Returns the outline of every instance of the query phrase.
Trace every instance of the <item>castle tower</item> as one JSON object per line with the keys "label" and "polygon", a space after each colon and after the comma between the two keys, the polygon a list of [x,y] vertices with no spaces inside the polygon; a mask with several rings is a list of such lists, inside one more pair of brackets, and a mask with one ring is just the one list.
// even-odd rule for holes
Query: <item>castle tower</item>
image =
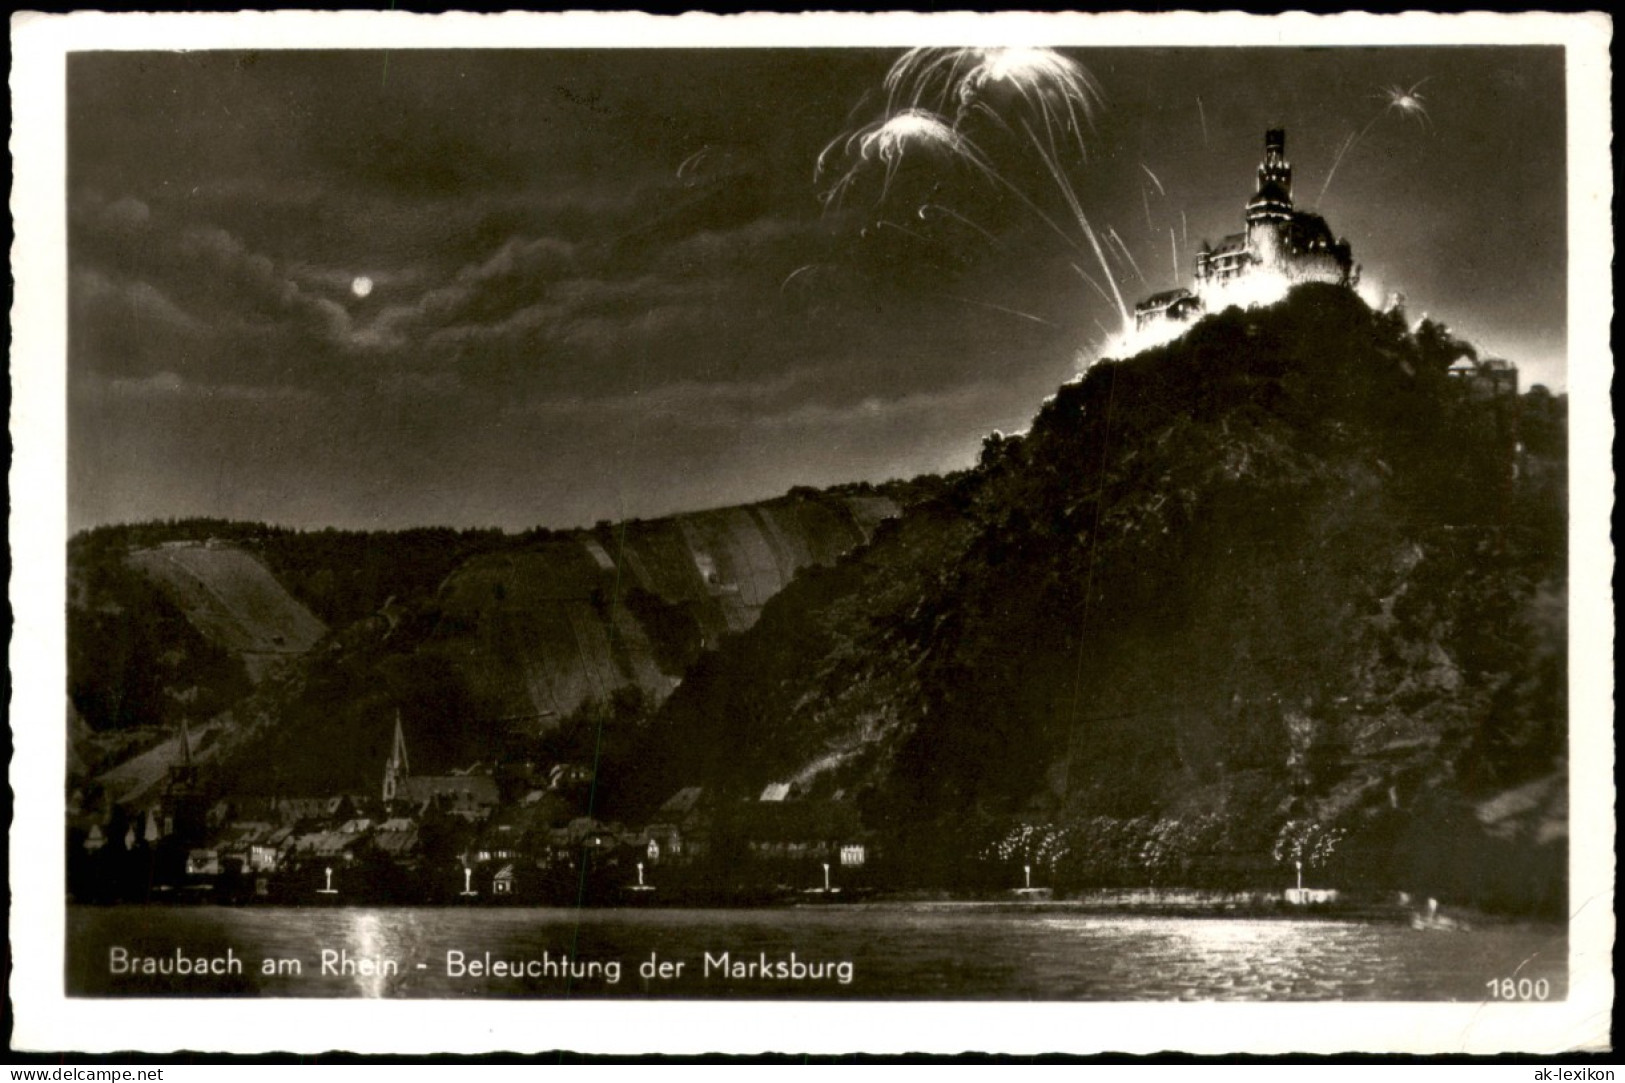
{"label": "castle tower", "polygon": [[382,792],[382,800],[387,803],[395,799],[400,782],[411,774],[399,713],[397,712],[392,751],[385,767]]}
{"label": "castle tower", "polygon": [[1258,188],[1247,204],[1246,213],[1248,246],[1266,267],[1279,267],[1286,252],[1287,235],[1293,215],[1291,192],[1291,167],[1285,156],[1285,134],[1283,129],[1268,129],[1265,138],[1265,158],[1258,170]]}

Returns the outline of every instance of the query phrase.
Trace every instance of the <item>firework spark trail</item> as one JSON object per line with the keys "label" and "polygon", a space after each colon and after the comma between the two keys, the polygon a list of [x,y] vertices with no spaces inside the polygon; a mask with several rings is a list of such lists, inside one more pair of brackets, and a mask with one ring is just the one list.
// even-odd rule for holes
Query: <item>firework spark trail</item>
{"label": "firework spark trail", "polygon": [[1380,117],[1380,112],[1377,117],[1373,117],[1359,133],[1350,135],[1343,143],[1334,158],[1333,163],[1327,174],[1316,200],[1317,208],[1321,205],[1339,166],[1344,157],[1351,148]]}
{"label": "firework spark trail", "polygon": [[1113,258],[1123,265],[1127,264],[1124,247],[1119,236],[1116,232],[1114,227],[1108,227],[1106,236],[1107,244],[1106,248]]}
{"label": "firework spark trail", "polygon": [[[1015,185],[996,173],[989,174],[1002,184],[1072,249],[1081,253],[1082,249],[1069,234],[1023,192]],[[1115,294],[1117,289],[1091,228],[1079,209],[1074,204],[1074,211],[1079,216],[1081,226],[1096,255],[1107,275]],[[1126,313],[1119,295],[1118,306]]]}
{"label": "firework spark trail", "polygon": [[1185,210],[1181,209],[1180,213],[1181,219],[1181,230],[1183,241],[1189,249],[1188,223]]}
{"label": "firework spark trail", "polygon": [[979,50],[962,48],[918,47],[909,50],[892,65],[882,83],[887,95],[886,112],[891,112],[901,104],[906,109],[929,107],[939,112],[944,111],[955,86],[961,81],[964,72],[976,63]]}
{"label": "firework spark trail", "polygon": [[[1013,87],[1028,108],[1042,119],[1045,137],[1040,138],[1024,116],[1019,123],[1056,183],[1110,285],[1120,317],[1128,325],[1128,309],[1089,220],[1060,163],[1055,129],[1072,133],[1080,159],[1084,154],[1084,123],[1092,121],[1101,94],[1095,79],[1081,64],[1049,49],[994,49],[981,51],[980,60],[958,85],[961,111],[985,102],[977,101],[994,85]],[[1007,128],[1003,118],[994,116]]]}
{"label": "firework spark trail", "polygon": [[815,269],[820,265],[816,264],[805,264],[792,271],[781,283],[779,287],[781,294],[792,280],[804,273]]}
{"label": "firework spark trail", "polygon": [[[1025,116],[1019,120],[1020,127],[1051,174],[1107,280],[1118,313],[1127,327],[1129,314],[1106,255],[1060,163],[1060,139],[1071,133],[1080,158],[1084,155],[1083,131],[1099,102],[1099,89],[1092,76],[1079,63],[1051,50],[1036,48],[921,48],[908,50],[889,70],[883,82],[889,116],[830,142],[818,156],[815,177],[823,177],[837,148],[853,162],[823,195],[826,207],[839,202],[868,163],[879,162],[886,170],[881,195],[883,201],[905,154],[913,147],[933,147],[971,165],[980,175],[1003,186],[1076,251],[1082,248],[1017,185],[1002,176],[957,125],[972,112],[987,116],[1012,135],[1016,129],[983,99],[994,86],[1013,90],[1026,110],[1036,115],[1044,134],[1040,136]],[[944,113],[952,97],[957,107],[953,124],[921,107],[929,105]]]}
{"label": "firework spark trail", "polygon": [[1155,230],[1149,205],[1149,198],[1148,191],[1142,184],[1141,189],[1142,199],[1148,232],[1154,232]]}
{"label": "firework spark trail", "polygon": [[911,147],[935,148],[954,158],[965,161],[983,174],[992,175],[992,170],[973,143],[935,114],[916,109],[911,109],[863,127],[845,138],[838,137],[819,154],[818,172],[825,170],[831,150],[839,144],[847,157],[857,159],[823,197],[827,205],[832,201],[838,202],[844,193],[856,180],[865,165],[878,161],[885,169],[880,202],[884,199],[897,172]]}
{"label": "firework spark trail", "polygon": [[1105,252],[1112,262],[1116,272],[1123,275],[1128,275],[1131,270],[1119,250],[1108,238],[1105,247]]}
{"label": "firework spark trail", "polygon": [[[1040,118],[1046,137],[1042,145],[1055,155],[1060,152],[1055,140],[1057,131],[1074,136],[1081,157],[1085,149],[1082,142],[1085,125],[1091,123],[1099,101],[1099,89],[1092,76],[1080,64],[1051,50],[1034,48],[1000,48],[976,50],[978,61],[957,85],[957,97],[963,111],[979,106],[996,120],[1004,120],[982,100],[992,86],[1005,86],[1015,91],[1029,110]],[[1027,132],[1037,141],[1030,127]]]}
{"label": "firework spark trail", "polygon": [[996,247],[1005,248],[1005,244],[984,227],[962,214],[946,206],[939,204],[925,204],[918,208],[917,215],[923,221],[928,220],[928,212],[933,211],[949,216],[974,230]]}
{"label": "firework spark trail", "polygon": [[690,155],[681,162],[677,168],[675,176],[680,179],[685,179],[698,168],[701,163],[709,154],[711,150],[711,145],[707,144],[698,151]]}
{"label": "firework spark trail", "polygon": [[936,296],[970,305],[977,306],[1008,314],[1053,328],[1058,326],[1051,321],[1036,315],[994,303],[951,294],[941,293]]}
{"label": "firework spark trail", "polygon": [[[1097,236],[1058,161],[1049,153],[1024,119],[1022,124],[1040,158],[1051,173],[1102,270],[1111,289],[1112,300],[1126,326],[1129,319],[1128,310]],[[1017,185],[1007,179],[982,160],[969,140],[961,138],[967,153],[982,175],[1002,185],[1074,250],[1081,251],[1075,241]]]}
{"label": "firework spark trail", "polygon": [[973,142],[937,116],[922,110],[911,109],[895,116],[873,123],[846,137],[837,137],[819,156],[819,171],[827,169],[830,152],[839,145],[846,157],[856,159],[822,197],[826,207],[838,204],[868,165],[878,161],[886,170],[880,201],[884,200],[892,179],[911,146],[931,147],[967,164],[982,177],[1003,186],[1071,247],[1078,247],[1065,230],[1040,208],[1017,186],[993,168]]}
{"label": "firework spark trail", "polygon": [[[965,304],[986,308],[1053,328],[1057,326],[1054,322],[1034,314],[991,302],[945,293],[938,293],[934,295]],[[815,263],[801,266],[792,271],[781,283],[780,292],[782,293],[792,280],[805,273],[819,269],[823,265]],[[877,226],[890,226],[917,237],[921,236],[894,223],[882,220]]]}
{"label": "firework spark trail", "polygon": [[1109,304],[1115,304],[1113,299],[1099,283],[1076,263],[1069,262],[1069,266],[1088,284]]}
{"label": "firework spark trail", "polygon": [[1049,49],[1026,47],[922,47],[909,50],[893,64],[882,83],[887,95],[887,111],[926,108],[946,114],[951,103],[956,109],[956,123],[973,111],[981,112],[1008,129],[999,113],[978,100],[993,86],[1009,87],[1041,120],[1051,150],[1058,152],[1057,136],[1070,131],[1076,136],[1079,153],[1083,152],[1082,133],[1099,102],[1099,89],[1092,76],[1079,63]]}
{"label": "firework spark trail", "polygon": [[1204,107],[1201,97],[1197,95],[1196,102],[1198,109],[1202,135],[1203,145],[1207,146],[1209,142],[1208,130]]}
{"label": "firework spark trail", "polygon": [[876,231],[887,227],[927,244],[934,244],[940,247],[946,247],[943,242],[935,241],[916,231],[900,224],[886,219],[881,219],[876,222]]}
{"label": "firework spark trail", "polygon": [[1071,185],[1059,164],[1052,156],[1045,154],[1042,146],[1038,146],[1029,126],[1023,121],[1043,162],[1050,171],[1091,247],[1111,289],[1121,319],[1126,328],[1129,322],[1129,311],[1125,303],[1095,231],[1089,222]]}
{"label": "firework spark trail", "polygon": [[[1005,86],[1015,90],[1029,110],[1040,117],[1045,134],[1044,145],[1052,156],[1060,157],[1056,134],[1072,133],[1080,159],[1084,156],[1083,132],[1086,124],[1091,124],[1100,100],[1099,85],[1082,65],[1052,50],[1039,48],[996,48],[977,50],[979,61],[959,82],[957,91],[962,112],[974,107],[991,86]],[[1037,136],[1023,120],[1023,124],[1036,142]],[[1002,122],[994,110],[987,111]]]}
{"label": "firework spark trail", "polygon": [[1124,256],[1142,282],[1147,281],[1143,272],[1126,244],[1117,232],[1114,227],[1108,227],[1109,236],[1118,246]]}
{"label": "firework spark trail", "polygon": [[1139,167],[1148,175],[1155,185],[1160,195],[1166,197],[1166,192],[1162,183],[1155,173],[1146,165],[1142,162]]}
{"label": "firework spark trail", "polygon": [[1177,236],[1172,227],[1169,228],[1173,276],[1176,286],[1180,278]]}
{"label": "firework spark trail", "polygon": [[1430,121],[1426,108],[1425,99],[1418,93],[1419,87],[1429,80],[1425,78],[1407,88],[1393,85],[1378,90],[1384,103],[1377,113],[1355,134],[1346,140],[1338,152],[1323,184],[1316,201],[1317,206],[1324,201],[1325,196],[1342,160],[1363,138],[1379,120],[1391,112],[1396,112],[1404,119],[1413,119],[1422,127],[1426,128]]}

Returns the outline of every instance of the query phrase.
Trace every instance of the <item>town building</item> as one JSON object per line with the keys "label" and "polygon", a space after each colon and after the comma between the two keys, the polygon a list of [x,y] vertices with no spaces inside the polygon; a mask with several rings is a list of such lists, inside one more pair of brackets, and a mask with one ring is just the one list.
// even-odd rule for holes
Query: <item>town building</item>
{"label": "town building", "polygon": [[658,820],[648,828],[652,838],[658,839],[667,857],[675,856],[679,851],[686,862],[704,858],[709,853],[714,822],[714,797],[701,787],[689,786],[678,790],[662,804],[656,815]]}
{"label": "town building", "polygon": [[1508,360],[1497,358],[1476,359],[1469,357],[1461,357],[1447,371],[1447,375],[1467,389],[1469,394],[1476,398],[1517,398],[1519,387],[1518,368]]}
{"label": "town building", "polygon": [[420,837],[418,825],[410,818],[396,817],[381,822],[373,836],[373,846],[384,857],[401,865],[415,864],[420,854]]}
{"label": "town building", "polygon": [[768,861],[837,861],[845,867],[859,867],[867,863],[866,835],[857,809],[852,803],[824,800],[802,801],[758,802],[750,806],[743,816],[741,825],[748,853],[753,859]]}

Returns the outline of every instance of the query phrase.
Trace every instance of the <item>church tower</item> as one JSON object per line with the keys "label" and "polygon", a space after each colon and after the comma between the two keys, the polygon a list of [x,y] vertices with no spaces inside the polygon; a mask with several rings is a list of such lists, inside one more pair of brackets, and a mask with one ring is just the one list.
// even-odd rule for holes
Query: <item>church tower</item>
{"label": "church tower", "polygon": [[410,775],[410,771],[405,743],[399,713],[397,712],[392,751],[386,763],[383,781],[382,798],[385,803],[391,802],[395,799],[401,782]]}
{"label": "church tower", "polygon": [[1285,156],[1285,129],[1268,129],[1265,138],[1265,158],[1258,170],[1258,187],[1246,207],[1247,237],[1248,246],[1266,267],[1280,267],[1286,254],[1287,236],[1293,216],[1293,205],[1291,195],[1291,167]]}
{"label": "church tower", "polygon": [[206,816],[207,800],[200,767],[192,758],[190,734],[185,715],[180,720],[180,740],[181,762],[170,767],[162,804],[163,818],[163,835],[174,835],[179,841],[191,845],[200,844],[207,832]]}

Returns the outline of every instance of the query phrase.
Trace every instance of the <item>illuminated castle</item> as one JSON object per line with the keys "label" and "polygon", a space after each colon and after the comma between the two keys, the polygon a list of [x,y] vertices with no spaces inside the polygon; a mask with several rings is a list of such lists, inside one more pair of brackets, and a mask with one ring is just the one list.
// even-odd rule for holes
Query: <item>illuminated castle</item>
{"label": "illuminated castle", "polygon": [[1203,313],[1237,305],[1246,307],[1278,301],[1293,285],[1305,282],[1328,282],[1352,287],[1357,284],[1359,272],[1352,259],[1348,241],[1335,238],[1325,220],[1318,215],[1294,209],[1291,194],[1292,168],[1285,156],[1285,134],[1283,129],[1270,129],[1265,136],[1265,159],[1258,169],[1258,187],[1246,206],[1246,231],[1225,236],[1216,248],[1205,242],[1196,257],[1194,289],[1175,289],[1156,294],[1136,304],[1136,331],[1169,338]]}

